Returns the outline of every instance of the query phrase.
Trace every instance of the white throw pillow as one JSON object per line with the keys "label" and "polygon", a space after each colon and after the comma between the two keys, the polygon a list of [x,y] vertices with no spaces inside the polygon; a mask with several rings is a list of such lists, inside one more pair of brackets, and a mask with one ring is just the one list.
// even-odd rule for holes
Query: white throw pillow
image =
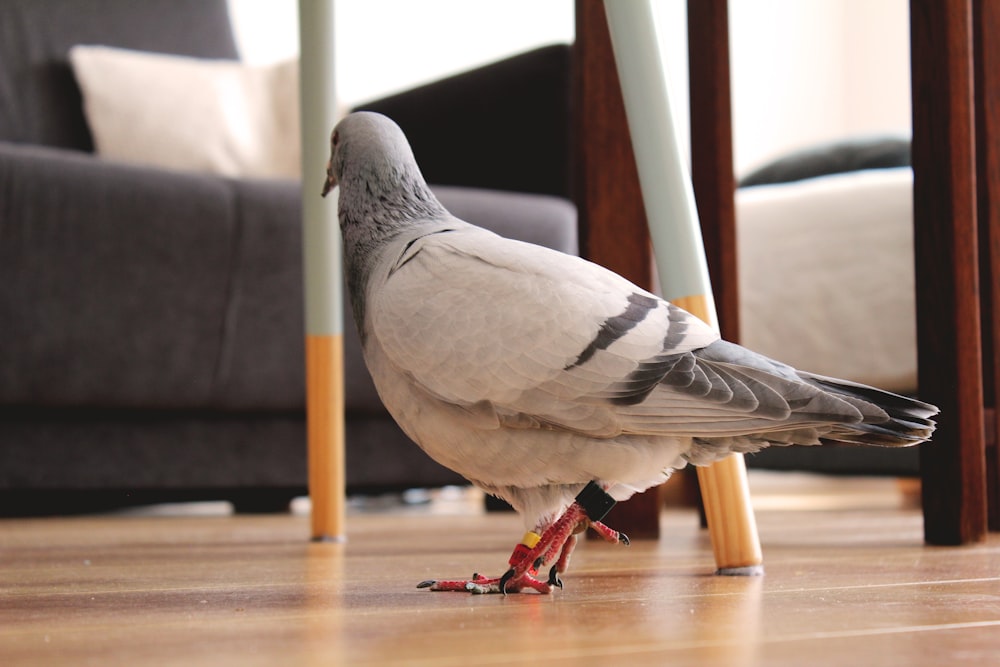
{"label": "white throw pillow", "polygon": [[70,61],[83,95],[84,109],[98,156],[159,167],[213,173],[232,177],[299,178],[300,170],[298,67],[296,60],[265,66],[250,66],[237,61],[209,60],[99,46],[78,46],[69,50]]}

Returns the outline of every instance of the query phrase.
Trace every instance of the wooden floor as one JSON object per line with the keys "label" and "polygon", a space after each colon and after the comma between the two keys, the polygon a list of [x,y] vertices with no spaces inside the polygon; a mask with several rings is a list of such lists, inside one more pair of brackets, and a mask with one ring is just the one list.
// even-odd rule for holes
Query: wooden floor
{"label": "wooden floor", "polygon": [[479,499],[460,492],[419,507],[353,506],[347,544],[308,544],[306,516],[122,516],[0,521],[0,665],[469,665],[473,664],[618,665],[1000,665],[1000,535],[972,548],[923,547],[920,513],[902,505],[895,482],[753,474],[751,478],[767,569],[764,578],[713,577],[710,544],[691,511],[669,510],[662,515],[665,538],[626,547],[588,541],[577,551],[563,590],[550,595],[476,596],[418,590],[413,586],[422,579],[500,572],[522,529],[516,516],[481,514]]}

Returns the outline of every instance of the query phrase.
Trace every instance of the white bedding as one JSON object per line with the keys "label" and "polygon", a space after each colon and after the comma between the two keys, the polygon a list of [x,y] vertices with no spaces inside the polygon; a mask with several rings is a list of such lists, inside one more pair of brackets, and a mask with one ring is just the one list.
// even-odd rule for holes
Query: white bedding
{"label": "white bedding", "polygon": [[742,344],[804,370],[850,379],[903,393],[916,390],[916,354],[912,203],[912,170],[902,168],[847,173],[784,184],[760,186],[739,190],[736,203]]}

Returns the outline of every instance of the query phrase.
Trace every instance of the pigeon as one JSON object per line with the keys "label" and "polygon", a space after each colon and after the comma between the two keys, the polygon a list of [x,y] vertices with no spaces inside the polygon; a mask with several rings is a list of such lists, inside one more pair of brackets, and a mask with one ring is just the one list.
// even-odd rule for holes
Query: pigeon
{"label": "pigeon", "polygon": [[560,587],[578,534],[590,528],[609,542],[628,544],[627,537],[600,522],[613,504],[659,483],[687,464],[706,465],[734,453],[752,453],[770,445],[812,445],[834,442],[895,447],[914,445],[931,438],[937,407],[849,381],[807,373],[724,340],[703,321],[611,271],[578,257],[500,236],[452,216],[428,188],[403,131],[388,117],[372,112],[354,112],[334,127],[323,195],[339,186],[338,216],[343,240],[346,282],[366,364],[385,407],[404,432],[432,458],[509,504],[523,516],[526,531],[500,577],[421,581],[419,588],[480,593],[549,592]]}

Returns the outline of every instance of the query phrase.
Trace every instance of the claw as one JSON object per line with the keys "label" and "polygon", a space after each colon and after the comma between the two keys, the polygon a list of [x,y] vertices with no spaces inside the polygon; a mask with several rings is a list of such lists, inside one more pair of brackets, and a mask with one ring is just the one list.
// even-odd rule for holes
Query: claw
{"label": "claw", "polygon": [[563,583],[558,575],[557,566],[552,566],[549,571],[548,582],[549,585],[559,587],[557,588],[563,589]]}
{"label": "claw", "polygon": [[432,586],[437,583],[436,580],[424,580],[417,584],[416,588],[420,589],[433,587]]}
{"label": "claw", "polygon": [[630,546],[630,540],[628,536],[624,533],[619,533],[619,542],[625,546]]}
{"label": "claw", "polygon": [[505,597],[507,594],[507,585],[512,577],[515,575],[515,571],[513,567],[506,572],[501,577],[498,583],[499,590]]}

